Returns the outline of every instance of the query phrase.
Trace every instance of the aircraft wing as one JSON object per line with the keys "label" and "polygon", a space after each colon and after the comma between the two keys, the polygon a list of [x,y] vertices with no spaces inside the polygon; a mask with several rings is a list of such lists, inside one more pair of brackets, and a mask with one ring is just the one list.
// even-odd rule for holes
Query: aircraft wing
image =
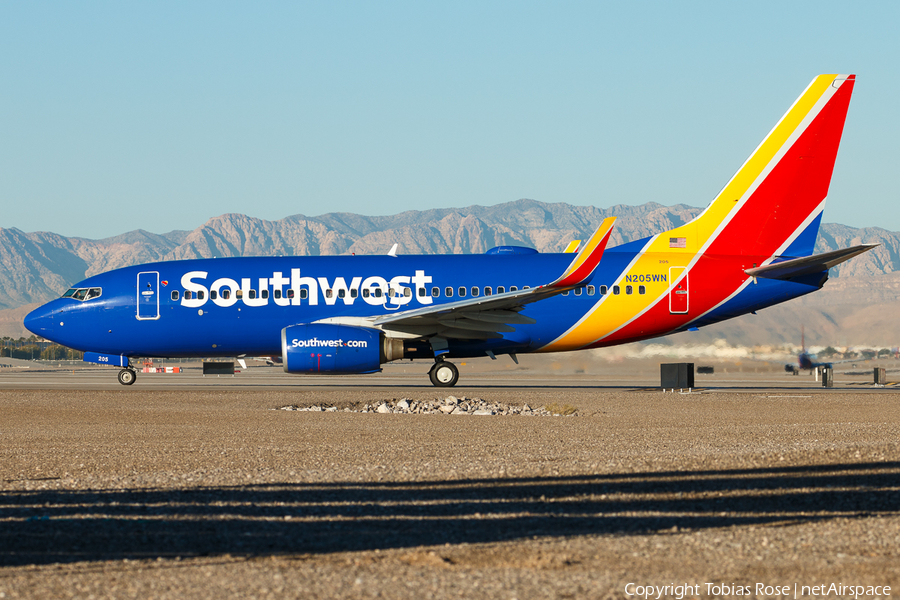
{"label": "aircraft wing", "polygon": [[880,244],[864,244],[848,248],[811,256],[798,258],[749,269],[745,269],[745,273],[753,277],[758,277],[783,280],[809,274],[818,273],[826,270],[867,251]]}
{"label": "aircraft wing", "polygon": [[527,305],[562,293],[580,286],[590,277],[599,263],[609,239],[616,217],[606,218],[559,278],[546,285],[489,296],[472,298],[390,314],[376,318],[372,324],[383,329],[426,337],[437,336],[456,339],[486,339],[502,337],[502,333],[515,331],[513,325],[534,324],[535,320],[519,313]]}

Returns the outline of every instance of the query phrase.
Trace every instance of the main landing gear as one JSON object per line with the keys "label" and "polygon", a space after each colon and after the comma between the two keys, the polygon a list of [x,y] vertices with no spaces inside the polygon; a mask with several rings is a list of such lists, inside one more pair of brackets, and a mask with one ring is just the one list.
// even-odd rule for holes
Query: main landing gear
{"label": "main landing gear", "polygon": [[429,374],[430,379],[434,386],[439,387],[451,387],[455,385],[459,378],[459,373],[457,367],[452,363],[439,358],[430,369]]}
{"label": "main landing gear", "polygon": [[132,369],[126,368],[119,371],[118,376],[118,381],[123,385],[132,385],[136,380],[136,372]]}

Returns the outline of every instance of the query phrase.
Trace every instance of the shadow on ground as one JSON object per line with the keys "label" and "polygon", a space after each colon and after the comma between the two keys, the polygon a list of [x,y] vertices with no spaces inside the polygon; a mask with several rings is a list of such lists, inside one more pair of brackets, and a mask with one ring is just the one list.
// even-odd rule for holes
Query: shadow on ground
{"label": "shadow on ground", "polygon": [[0,566],[82,561],[222,555],[258,556],[384,549],[428,545],[491,542],[545,536],[643,533],[769,523],[798,523],[842,517],[852,519],[900,512],[900,462],[890,462],[725,471],[686,471],[546,478],[370,483],[284,484],[176,489],[142,489],[95,491],[0,491]]}

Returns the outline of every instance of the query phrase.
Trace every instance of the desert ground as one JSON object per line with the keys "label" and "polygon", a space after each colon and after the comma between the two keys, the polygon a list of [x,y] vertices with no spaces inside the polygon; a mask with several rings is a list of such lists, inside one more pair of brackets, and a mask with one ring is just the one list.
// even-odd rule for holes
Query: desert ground
{"label": "desert ground", "polygon": [[[826,597],[824,585],[864,586],[860,597],[889,597],[900,589],[900,399],[895,386],[873,387],[870,364],[835,372],[835,389],[822,389],[810,375],[789,376],[780,365],[765,361],[717,362],[714,375],[697,376],[697,390],[664,393],[658,388],[659,360],[613,361],[567,355],[466,363],[459,386],[450,390],[431,388],[420,363],[393,366],[380,375],[351,378],[297,378],[271,367],[253,366],[233,377],[203,378],[195,367],[180,374],[140,374],[134,387],[119,386],[111,369],[35,364],[0,369],[0,598],[624,598],[647,586],[668,586],[659,597],[787,597]],[[477,398],[497,408],[495,415],[377,413],[375,406],[443,404],[451,394],[459,405]],[[528,404],[531,414],[498,414]],[[537,416],[540,406],[562,414],[569,416]],[[888,361],[889,380],[900,378]]]}

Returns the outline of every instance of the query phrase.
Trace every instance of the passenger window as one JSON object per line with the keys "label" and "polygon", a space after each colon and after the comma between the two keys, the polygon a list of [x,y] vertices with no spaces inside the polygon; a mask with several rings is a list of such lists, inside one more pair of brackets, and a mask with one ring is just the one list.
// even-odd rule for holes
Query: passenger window
{"label": "passenger window", "polygon": [[487,285],[484,289],[484,295],[487,296],[491,296],[492,294],[492,288],[488,286]]}
{"label": "passenger window", "polygon": [[497,291],[498,294],[502,294],[505,293],[505,287],[503,286],[498,286]]}
{"label": "passenger window", "polygon": [[212,300],[216,300],[218,296],[218,294],[216,290],[211,290],[210,293],[210,299]]}
{"label": "passenger window", "polygon": [[183,295],[184,299],[187,300],[191,300],[193,297],[193,295],[191,291],[185,291]]}
{"label": "passenger window", "polygon": [[367,298],[370,297],[370,293],[369,289],[363,289],[362,292],[362,296],[363,298]]}
{"label": "passenger window", "polygon": [[406,297],[411,297],[412,295],[411,289],[409,288],[404,288],[403,296]]}
{"label": "passenger window", "polygon": [[287,297],[288,299],[292,299],[295,297],[295,293],[294,289],[291,289],[287,290]]}
{"label": "passenger window", "polygon": [[574,295],[577,296],[581,296],[582,294],[582,289],[584,288],[579,287],[574,290]]}
{"label": "passenger window", "polygon": [[478,287],[474,286],[472,286],[471,289],[471,295],[474,297],[478,297],[480,292]]}
{"label": "passenger window", "polygon": [[356,298],[358,295],[358,291],[356,288],[352,288],[350,291],[350,297],[352,298]]}
{"label": "passenger window", "polygon": [[619,295],[620,293],[620,288],[618,285],[614,285],[616,286],[613,286],[613,295]]}
{"label": "passenger window", "polygon": [[85,297],[88,290],[86,289],[79,289],[73,294],[75,295],[71,296],[77,300],[83,301]]}
{"label": "passenger window", "polygon": [[281,299],[282,295],[282,291],[280,289],[276,289],[273,291],[274,299]]}
{"label": "passenger window", "polygon": [[587,286],[587,295],[592,296],[596,295],[595,294],[595,287],[596,286],[591,285]]}
{"label": "passenger window", "polygon": [[242,289],[238,289],[237,291],[236,289],[235,295],[237,299],[242,299],[243,297],[243,291]]}
{"label": "passenger window", "polygon": [[626,291],[626,295],[631,295],[633,292],[633,286],[629,285],[627,285],[625,291]]}
{"label": "passenger window", "polygon": [[465,287],[460,286],[458,289],[458,293],[461,298],[466,296],[467,291]]}
{"label": "passenger window", "polygon": [[342,299],[345,298],[346,294],[346,291],[343,289],[339,289],[338,292],[338,297]]}
{"label": "passenger window", "polygon": [[418,296],[421,297],[425,297],[427,294],[426,290],[424,287],[420,287],[419,289],[418,287]]}
{"label": "passenger window", "polygon": [[437,287],[432,287],[431,292],[432,297],[439,297],[440,293],[440,289]]}
{"label": "passenger window", "polygon": [[300,299],[307,299],[308,297],[308,290],[306,289],[300,289]]}
{"label": "passenger window", "polygon": [[256,299],[257,295],[256,290],[251,289],[251,290],[248,291],[248,299]]}
{"label": "passenger window", "polygon": [[519,290],[518,289],[517,286],[510,286],[510,292],[514,292]]}
{"label": "passenger window", "polygon": [[231,291],[230,289],[223,289],[225,290],[221,290],[221,297],[226,300],[230,299]]}
{"label": "passenger window", "polygon": [[331,289],[326,289],[325,292],[325,297],[328,298],[332,298],[333,296],[333,290]]}
{"label": "passenger window", "polygon": [[177,290],[173,290],[171,293],[171,300],[176,301],[180,300],[179,299],[179,291]]}
{"label": "passenger window", "polygon": [[644,294],[646,293],[646,288],[644,285],[640,285],[638,289],[639,294],[643,295]]}
{"label": "passenger window", "polygon": [[200,301],[201,300],[205,299],[205,292],[202,290],[201,290],[197,292],[197,297]]}
{"label": "passenger window", "polygon": [[262,291],[261,289],[260,295],[262,299],[268,299],[269,295],[269,293],[267,289],[263,289]]}
{"label": "passenger window", "polygon": [[445,288],[444,292],[446,297],[451,298],[449,297],[453,297],[453,288],[449,286]]}
{"label": "passenger window", "polygon": [[569,291],[567,290],[563,292],[562,293],[563,296],[567,296],[569,295]]}
{"label": "passenger window", "polygon": [[530,289],[530,286],[526,285],[524,287],[523,285],[523,290],[528,289]]}
{"label": "passenger window", "polygon": [[383,290],[379,287],[375,289],[374,292],[376,298],[379,298],[383,296]]}
{"label": "passenger window", "polygon": [[604,285],[601,285],[600,288],[600,295],[606,295],[608,292],[608,287]]}

